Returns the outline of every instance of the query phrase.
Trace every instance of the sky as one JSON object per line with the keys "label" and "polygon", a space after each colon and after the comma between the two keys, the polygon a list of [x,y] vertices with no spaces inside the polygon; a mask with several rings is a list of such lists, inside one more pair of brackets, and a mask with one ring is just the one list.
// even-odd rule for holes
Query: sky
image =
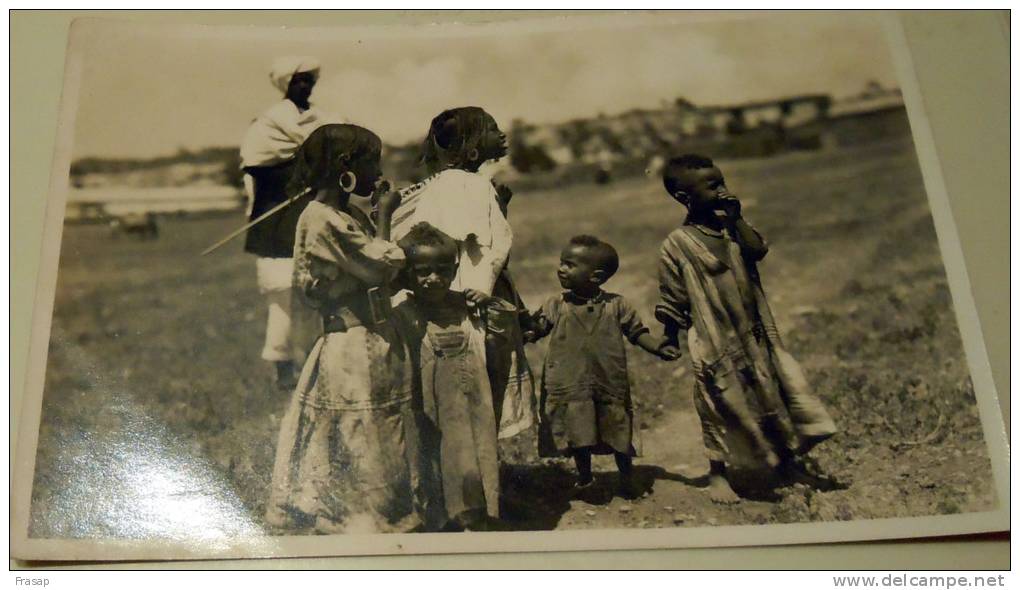
{"label": "sky", "polygon": [[469,105],[484,106],[506,130],[514,118],[540,123],[655,107],[682,97],[701,105],[732,103],[806,93],[828,93],[838,98],[859,92],[870,79],[891,87],[898,85],[880,21],[866,14],[785,15],[674,23],[662,17],[638,26],[591,21],[583,26],[555,24],[546,32],[506,25],[436,26],[413,29],[274,29],[246,27],[111,27],[83,36],[81,80],[75,124],[74,157],[151,157],[188,149],[237,145],[251,120],[282,97],[268,79],[269,64],[280,55],[312,55],[321,59],[322,73],[311,99],[318,107],[377,132],[386,143],[399,144],[422,139],[432,117],[445,108]]}

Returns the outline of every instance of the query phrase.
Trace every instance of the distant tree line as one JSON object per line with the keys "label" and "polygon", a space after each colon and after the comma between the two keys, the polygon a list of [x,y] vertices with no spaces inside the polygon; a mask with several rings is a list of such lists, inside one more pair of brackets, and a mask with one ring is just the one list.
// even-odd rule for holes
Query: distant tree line
{"label": "distant tree line", "polygon": [[240,156],[238,147],[209,147],[196,150],[180,149],[172,155],[149,158],[112,158],[90,157],[75,160],[70,167],[70,174],[73,179],[95,174],[113,175],[154,170],[180,164],[202,165],[219,164],[223,181],[230,186],[243,187],[243,174],[240,169]]}

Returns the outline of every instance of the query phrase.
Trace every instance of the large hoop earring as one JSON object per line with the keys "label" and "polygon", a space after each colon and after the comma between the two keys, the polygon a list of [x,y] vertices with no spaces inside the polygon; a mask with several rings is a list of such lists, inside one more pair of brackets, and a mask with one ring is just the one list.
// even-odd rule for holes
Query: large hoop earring
{"label": "large hoop earring", "polygon": [[352,193],[357,185],[357,178],[355,174],[349,170],[341,174],[339,181],[340,188],[347,193]]}
{"label": "large hoop earring", "polygon": [[479,152],[476,148],[472,148],[468,153],[467,158],[468,156],[469,162],[470,161],[474,162],[478,160],[479,156]]}

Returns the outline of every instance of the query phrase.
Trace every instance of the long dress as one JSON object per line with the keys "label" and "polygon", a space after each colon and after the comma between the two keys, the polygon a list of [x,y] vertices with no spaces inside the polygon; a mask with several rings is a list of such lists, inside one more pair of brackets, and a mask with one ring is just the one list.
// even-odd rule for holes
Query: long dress
{"label": "long dress", "polygon": [[540,408],[542,419],[539,441],[539,451],[542,456],[562,455],[573,449],[590,447],[593,452],[600,454],[613,452],[633,456],[638,455],[633,436],[633,411],[624,339],[634,343],[643,334],[648,332],[633,307],[620,295],[603,291],[591,301],[579,301],[568,292],[548,299],[536,316],[537,335],[549,335],[549,346],[543,369]]}
{"label": "long dress", "polygon": [[[784,347],[757,275],[756,267],[743,257],[740,246],[727,235],[694,225],[685,225],[673,231],[663,243],[660,254],[659,275],[661,299],[656,308],[656,317],[687,329],[688,346],[695,378],[694,402],[701,421],[704,443],[710,460],[754,466],[783,448],[792,453],[804,453],[813,445],[836,432],[836,426],[821,402],[810,389],[799,365]],[[697,236],[697,232],[709,232],[712,237],[724,240],[728,257],[724,260],[715,256]]]}
{"label": "long dress", "polygon": [[478,311],[469,308],[462,294],[452,292],[443,305],[423,307],[411,296],[394,310],[409,338],[414,365],[420,370],[415,381],[420,387],[421,413],[420,433],[427,525],[437,530],[453,519],[463,524],[472,522],[485,515],[499,517],[499,478],[497,430],[493,401],[485,365],[485,334],[498,339],[503,335],[498,328],[486,329],[500,324],[499,316],[517,313],[516,308],[504,301],[494,300]]}
{"label": "long dress", "polygon": [[[460,265],[450,289],[457,291],[470,288],[508,301],[519,309],[524,309],[507,269],[513,238],[512,230],[497,201],[497,193],[490,179],[482,174],[456,169],[447,169],[402,191],[402,202],[394,214],[392,223],[394,240],[398,240],[405,235],[419,222],[427,222],[457,241],[460,249]],[[499,438],[509,438],[529,428],[534,420],[534,379],[526,358],[518,318],[507,317],[502,328],[508,336],[486,350],[486,363],[494,399],[494,408],[499,426]]]}
{"label": "long dress", "polygon": [[413,371],[406,343],[392,318],[374,316],[365,294],[370,287],[385,283],[403,266],[404,254],[395,244],[374,238],[369,220],[356,211],[342,212],[313,200],[301,216],[297,231],[295,281],[306,297],[322,312],[327,331],[315,344],[305,364],[289,408],[282,421],[266,521],[278,527],[314,527],[317,531],[330,533],[407,531],[420,525],[418,490],[418,440],[413,403]]}

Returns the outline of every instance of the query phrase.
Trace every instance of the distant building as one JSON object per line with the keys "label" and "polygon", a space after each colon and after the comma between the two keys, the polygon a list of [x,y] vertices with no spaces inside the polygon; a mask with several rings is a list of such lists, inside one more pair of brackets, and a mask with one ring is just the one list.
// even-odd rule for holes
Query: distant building
{"label": "distant building", "polygon": [[907,116],[901,92],[898,88],[886,88],[875,82],[870,82],[860,93],[841,99],[833,104],[827,124],[820,132],[824,147],[832,149],[911,135]]}
{"label": "distant building", "polygon": [[801,95],[763,101],[758,101],[726,106],[708,106],[701,109],[716,131],[734,135],[768,125],[789,128],[824,119],[828,116],[832,101],[830,95]]}
{"label": "distant building", "polygon": [[903,108],[904,104],[901,91],[897,88],[884,88],[879,83],[872,81],[859,94],[848,97],[834,103],[831,110],[831,116],[839,117],[883,110]]}
{"label": "distant building", "polygon": [[[562,167],[577,164],[604,166],[610,163],[626,160],[646,160],[655,154],[665,153],[681,146],[704,146],[706,142],[720,142],[749,133],[770,135],[762,148],[750,151],[747,155],[765,155],[783,147],[785,130],[823,121],[828,117],[832,102],[828,95],[811,94],[729,105],[698,106],[682,97],[655,109],[634,109],[614,115],[600,115],[596,118],[574,120],[558,124],[538,125],[515,121],[510,132],[512,150],[516,149],[519,154],[529,154],[538,149],[557,166]],[[517,161],[530,162],[529,158],[521,156]]]}

